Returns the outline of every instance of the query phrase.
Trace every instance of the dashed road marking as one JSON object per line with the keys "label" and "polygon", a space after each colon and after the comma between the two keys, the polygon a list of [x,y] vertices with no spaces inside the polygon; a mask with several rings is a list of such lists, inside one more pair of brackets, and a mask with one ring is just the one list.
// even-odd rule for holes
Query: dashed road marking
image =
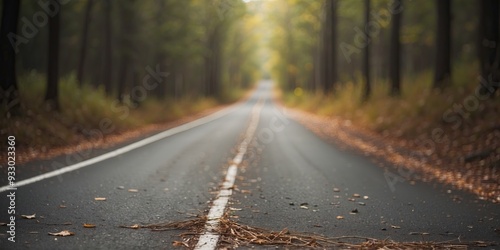
{"label": "dashed road marking", "polygon": [[263,100],[260,100],[254,107],[252,110],[252,114],[249,127],[247,128],[244,139],[239,146],[237,155],[233,159],[232,163],[227,170],[227,172],[223,183],[208,213],[204,232],[200,237],[195,248],[198,250],[212,250],[216,248],[220,236],[217,232],[220,220],[223,215],[230,197],[232,194],[232,190],[236,178],[238,167],[241,163],[251,141],[257,128],[263,104]]}

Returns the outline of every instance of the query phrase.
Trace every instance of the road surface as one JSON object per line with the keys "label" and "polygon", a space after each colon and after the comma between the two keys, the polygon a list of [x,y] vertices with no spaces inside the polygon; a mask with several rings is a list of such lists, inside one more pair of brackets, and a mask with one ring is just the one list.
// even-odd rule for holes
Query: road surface
{"label": "road surface", "polygon": [[[499,241],[500,235],[495,231],[500,225],[500,205],[478,200],[474,196],[436,184],[401,182],[391,189],[383,170],[360,153],[342,150],[338,146],[328,143],[286,116],[286,111],[274,104],[271,98],[272,83],[263,81],[249,99],[200,122],[171,133],[163,139],[156,139],[137,147],[120,152],[118,147],[104,151],[94,151],[93,155],[109,153],[107,158],[68,172],[20,186],[15,192],[15,209],[17,217],[15,221],[15,243],[8,241],[7,227],[0,227],[0,249],[170,249],[179,232],[175,231],[152,232],[146,229],[137,230],[123,229],[118,226],[184,220],[192,214],[207,214],[231,165],[248,133],[250,122],[258,116],[257,126],[238,169],[232,194],[226,208],[233,207],[241,223],[276,230],[287,228],[292,231],[317,233],[332,236],[354,235],[402,241],[434,240],[439,241],[458,239],[468,240]],[[20,171],[54,164],[61,167],[68,164],[67,157],[59,157],[49,161],[33,162],[19,168],[18,178],[29,179],[39,173]],[[9,222],[8,208],[10,191],[2,190],[0,201],[0,222]],[[55,237],[47,234],[67,230],[76,233],[70,237]],[[36,214],[36,219],[22,219],[20,215]],[[83,228],[84,223],[96,224],[96,228]],[[410,232],[424,232],[430,234],[423,237]],[[6,176],[2,176],[1,186],[6,186]],[[96,201],[95,197],[104,197],[107,201]],[[359,211],[355,214],[349,213],[355,209]]]}

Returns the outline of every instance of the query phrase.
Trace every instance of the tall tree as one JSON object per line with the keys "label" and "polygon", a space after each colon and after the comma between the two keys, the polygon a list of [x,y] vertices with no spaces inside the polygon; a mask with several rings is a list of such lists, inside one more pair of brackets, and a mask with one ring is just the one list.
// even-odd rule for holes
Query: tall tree
{"label": "tall tree", "polygon": [[111,12],[111,0],[105,0],[104,3],[104,61],[104,85],[106,94],[110,95],[112,91],[112,43],[111,39],[112,35]]}
{"label": "tall tree", "polygon": [[322,57],[323,71],[323,77],[324,77],[322,85],[325,93],[331,92],[334,88],[334,84],[338,81],[337,58],[337,27],[338,27],[337,23],[338,18],[337,11],[337,0],[326,0],[325,5],[325,19],[323,25],[323,53]]}
{"label": "tall tree", "polygon": [[205,84],[207,89],[206,94],[209,96],[218,96],[219,92],[220,77],[221,53],[221,47],[222,25],[220,21],[215,21],[217,22],[213,28],[208,32],[207,43],[207,54],[205,58],[205,78],[206,82]]}
{"label": "tall tree", "polygon": [[[365,101],[369,98],[371,93],[370,72],[370,33],[367,29],[366,34],[367,38],[367,42],[364,50],[363,67],[363,73],[365,82],[362,100]],[[369,26],[368,25],[370,21],[370,0],[365,0],[365,26]]]}
{"label": "tall tree", "polygon": [[47,81],[47,85],[45,99],[47,105],[49,109],[54,110],[59,110],[59,96],[58,92],[59,88],[59,54],[60,32],[60,14],[62,10],[62,6],[59,6],[59,11],[55,11],[55,15],[49,19],[49,31],[48,60]]}
{"label": "tall tree", "polygon": [[435,74],[434,83],[434,88],[441,89],[450,85],[451,83],[451,0],[436,0],[437,6],[437,23],[436,56]]}
{"label": "tall tree", "polygon": [[286,82],[288,89],[292,91],[297,88],[297,72],[295,50],[295,43],[296,43],[293,30],[294,30],[292,9],[288,4],[287,7],[284,22],[284,27],[286,35],[286,47],[287,51],[286,56],[286,74],[287,78]]}
{"label": "tall tree", "polygon": [[15,49],[16,44],[13,36],[17,31],[17,27],[20,1],[16,0],[4,0],[2,7],[2,18],[0,32],[0,51],[1,55],[0,74],[0,105],[6,107],[8,114],[18,114],[20,103],[17,83],[15,61],[16,54]]}
{"label": "tall tree", "polygon": [[492,94],[499,88],[492,83],[500,82],[500,25],[498,20],[500,20],[500,1],[496,0],[481,0],[480,10],[479,35],[479,57],[481,73],[481,94]]}
{"label": "tall tree", "polygon": [[338,48],[337,44],[338,38],[337,39],[338,33],[338,21],[337,0],[331,0],[331,7],[330,5],[331,11],[330,9],[331,14],[330,23],[331,21],[330,30],[330,37],[331,35],[330,42],[331,49],[330,62],[330,70],[331,74],[330,78],[331,84],[330,82],[329,90],[332,90],[334,86],[338,81],[338,69],[337,62]]}
{"label": "tall tree", "polygon": [[117,100],[123,103],[125,92],[125,88],[127,80],[132,75],[128,74],[134,55],[135,49],[133,45],[134,43],[133,38],[130,34],[136,34],[135,23],[135,15],[134,11],[135,5],[135,1],[130,1],[124,2],[119,5],[120,15],[120,23],[119,46],[120,58],[119,64],[120,64],[118,73],[117,92]]}
{"label": "tall tree", "polygon": [[390,41],[390,51],[389,74],[391,86],[390,91],[390,95],[395,96],[399,96],[401,91],[400,84],[400,61],[401,57],[400,52],[400,37],[401,23],[402,11],[397,11],[396,8],[401,9],[402,7],[402,0],[395,0],[393,6],[393,11],[396,13],[393,13],[391,30]]}
{"label": "tall tree", "polygon": [[88,30],[90,25],[91,19],[90,17],[94,0],[88,0],[86,7],[85,13],[85,17],[84,19],[81,45],[80,52],[79,62],[78,66],[77,79],[80,86],[83,84],[83,78],[85,62],[87,46],[88,36]]}

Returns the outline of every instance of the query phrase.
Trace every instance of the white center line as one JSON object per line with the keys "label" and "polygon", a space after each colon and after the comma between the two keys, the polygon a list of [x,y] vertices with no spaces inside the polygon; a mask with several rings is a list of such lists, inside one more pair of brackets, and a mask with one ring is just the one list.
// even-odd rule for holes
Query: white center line
{"label": "white center line", "polygon": [[220,236],[217,232],[220,220],[223,215],[230,197],[232,194],[232,190],[236,178],[238,166],[240,165],[257,128],[263,104],[262,99],[252,108],[252,115],[249,126],[246,131],[244,139],[239,146],[237,155],[234,157],[233,162],[228,169],[223,183],[217,195],[217,197],[213,202],[212,206],[209,211],[205,225],[205,229],[204,234],[201,235],[195,248],[197,250],[212,250],[216,248]]}

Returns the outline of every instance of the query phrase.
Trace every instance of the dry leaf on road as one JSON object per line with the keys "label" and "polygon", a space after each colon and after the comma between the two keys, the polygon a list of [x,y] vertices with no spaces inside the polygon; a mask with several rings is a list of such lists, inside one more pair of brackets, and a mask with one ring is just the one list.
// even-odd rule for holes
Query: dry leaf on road
{"label": "dry leaf on road", "polygon": [[172,245],[175,247],[179,247],[183,246],[187,248],[190,246],[185,242],[177,241],[173,241]]}
{"label": "dry leaf on road", "polygon": [[54,233],[50,233],[50,232],[47,234],[54,236],[60,236],[64,237],[66,236],[70,236],[74,235],[74,233],[67,230],[65,230],[58,232]]}
{"label": "dry leaf on road", "polygon": [[128,192],[136,193],[140,191],[137,189],[128,189]]}
{"label": "dry leaf on road", "polygon": [[95,228],[96,226],[97,225],[93,224],[84,223],[83,226],[85,228]]}
{"label": "dry leaf on road", "polygon": [[21,215],[22,218],[27,219],[35,219],[36,214],[31,214],[33,215]]}
{"label": "dry leaf on road", "polygon": [[336,219],[340,220],[345,218],[342,216],[338,216],[337,215]]}
{"label": "dry leaf on road", "polygon": [[138,224],[133,224],[135,225],[127,226],[119,226],[122,228],[137,229],[141,228],[142,227]]}
{"label": "dry leaf on road", "polygon": [[106,201],[106,198],[102,197],[97,197],[93,199],[96,201]]}

